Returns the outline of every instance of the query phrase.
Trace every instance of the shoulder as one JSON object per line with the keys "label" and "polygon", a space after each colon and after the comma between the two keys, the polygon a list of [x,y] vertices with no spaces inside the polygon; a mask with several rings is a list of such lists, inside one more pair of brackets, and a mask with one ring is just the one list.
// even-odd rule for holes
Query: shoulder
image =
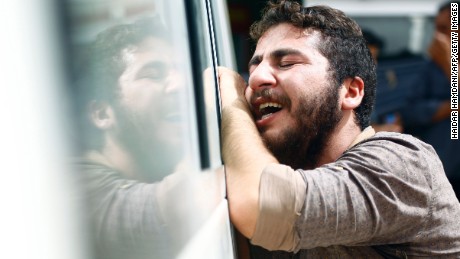
{"label": "shoulder", "polygon": [[438,64],[437,64],[432,60],[430,59],[426,59],[422,61],[421,60],[420,64],[423,72],[432,71],[438,71],[442,73],[442,69],[440,68]]}
{"label": "shoulder", "polygon": [[445,174],[441,161],[432,146],[410,135],[391,132],[378,132],[374,136],[360,142],[346,151],[336,162],[342,166],[347,167],[357,173],[367,175],[374,174],[380,177],[383,175],[391,175],[411,181],[431,185],[434,179],[432,178],[442,178]]}
{"label": "shoulder", "polygon": [[428,77],[445,81],[447,78],[444,73],[441,67],[432,60],[427,60],[421,72],[422,77]]}
{"label": "shoulder", "polygon": [[399,154],[404,156],[409,155],[417,157],[427,157],[425,156],[433,157],[433,156],[437,157],[437,154],[432,146],[413,136],[408,134],[404,134],[393,132],[378,132],[373,136],[360,142],[346,151],[344,154],[349,153],[358,152],[368,150],[379,150],[385,153],[392,153]]}
{"label": "shoulder", "polygon": [[80,180],[87,185],[110,185],[115,182],[117,182],[123,179],[120,173],[116,170],[104,164],[94,160],[85,158],[79,158],[74,161],[73,165],[75,172]]}

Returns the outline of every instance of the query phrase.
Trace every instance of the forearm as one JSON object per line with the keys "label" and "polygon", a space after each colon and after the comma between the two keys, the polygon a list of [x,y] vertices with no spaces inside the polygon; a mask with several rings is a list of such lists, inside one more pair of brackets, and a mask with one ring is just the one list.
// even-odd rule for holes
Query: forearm
{"label": "forearm", "polygon": [[259,212],[259,191],[260,177],[264,168],[271,163],[277,163],[277,161],[265,146],[257,129],[244,95],[247,84],[237,73],[226,68],[221,67],[219,70],[219,76],[222,106],[222,152],[226,171],[227,183],[227,189],[231,221],[241,233],[250,239],[254,232]]}
{"label": "forearm", "polygon": [[251,116],[243,100],[233,102],[233,106],[223,109],[222,119],[223,157],[225,165],[227,178],[227,187],[230,210],[230,215],[233,223],[242,234],[249,238],[253,235],[259,212],[258,208],[260,175],[267,164],[272,163],[276,163],[277,161],[266,148],[263,143]]}

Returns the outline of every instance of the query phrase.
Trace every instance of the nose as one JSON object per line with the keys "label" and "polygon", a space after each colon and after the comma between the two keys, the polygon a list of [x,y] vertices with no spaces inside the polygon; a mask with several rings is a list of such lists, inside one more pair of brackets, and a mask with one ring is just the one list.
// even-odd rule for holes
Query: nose
{"label": "nose", "polygon": [[256,66],[250,74],[248,82],[249,83],[249,87],[254,91],[259,91],[263,89],[264,88],[270,87],[274,87],[276,84],[276,79],[274,75],[272,67],[267,63],[269,62],[262,62]]}

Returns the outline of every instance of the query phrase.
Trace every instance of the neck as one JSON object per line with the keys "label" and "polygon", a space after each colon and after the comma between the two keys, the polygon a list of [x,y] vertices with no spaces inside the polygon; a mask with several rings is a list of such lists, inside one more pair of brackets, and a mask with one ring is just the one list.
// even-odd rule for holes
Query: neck
{"label": "neck", "polygon": [[104,157],[109,163],[109,165],[121,173],[124,177],[132,179],[140,179],[142,175],[142,171],[138,167],[135,162],[134,157],[129,153],[116,141],[112,138],[106,137],[105,141],[105,145],[101,152]]}
{"label": "neck", "polygon": [[360,133],[362,132],[359,126],[354,122],[354,116],[352,111],[345,111],[343,116],[339,123],[331,134],[329,139],[319,158],[318,162],[317,167],[336,161],[350,146]]}

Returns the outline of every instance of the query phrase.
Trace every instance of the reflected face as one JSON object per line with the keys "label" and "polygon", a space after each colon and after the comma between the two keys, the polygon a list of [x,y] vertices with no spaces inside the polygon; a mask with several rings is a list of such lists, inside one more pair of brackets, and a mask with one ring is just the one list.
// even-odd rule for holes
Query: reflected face
{"label": "reflected face", "polygon": [[249,64],[250,75],[249,86],[246,91],[246,97],[251,106],[258,130],[267,145],[281,163],[287,164],[295,168],[313,168],[316,164],[317,158],[321,153],[332,131],[342,116],[338,103],[338,89],[333,85],[329,69],[329,62],[317,49],[316,45],[320,43],[319,32],[303,30],[287,24],[279,24],[267,31],[259,40],[254,55]]}
{"label": "reflected face", "polygon": [[123,50],[123,57],[127,67],[118,79],[120,95],[119,104],[115,109],[118,131],[117,136],[121,143],[133,156],[142,167],[156,176],[168,174],[181,158],[180,149],[182,129],[183,130],[180,110],[181,100],[180,101],[183,78],[174,63],[174,54],[167,42],[153,38],[147,38],[137,45],[129,47]]}

